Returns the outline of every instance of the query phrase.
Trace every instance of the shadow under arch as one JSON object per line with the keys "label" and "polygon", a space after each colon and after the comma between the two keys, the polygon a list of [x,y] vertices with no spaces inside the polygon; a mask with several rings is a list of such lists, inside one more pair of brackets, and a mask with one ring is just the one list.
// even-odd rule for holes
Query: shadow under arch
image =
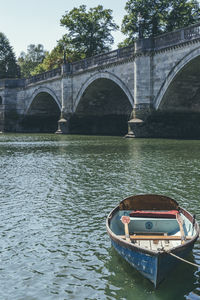
{"label": "shadow under arch", "polygon": [[52,133],[56,131],[58,126],[58,121],[60,116],[61,106],[54,94],[49,89],[43,88],[44,89],[39,89],[35,91],[32,97],[21,124],[24,132],[47,132]]}
{"label": "shadow under arch", "polygon": [[0,105],[4,104],[3,103],[3,100],[1,96],[0,97]]}
{"label": "shadow under arch", "polygon": [[[186,72],[190,71],[191,72],[192,67],[190,66],[195,66],[195,69],[196,69],[197,65],[196,67],[195,65],[196,61],[199,61],[200,55],[200,46],[192,51],[180,60],[172,69],[166,78],[159,91],[154,101],[154,105],[153,105],[156,110],[158,110],[161,105],[162,107],[162,102],[166,102],[166,97],[167,97],[166,93],[168,92],[170,87],[176,79],[179,76],[183,74],[183,71],[186,75]],[[190,68],[190,70],[187,69]]]}
{"label": "shadow under arch", "polygon": [[133,99],[128,89],[118,77],[106,72],[98,72],[86,81],[80,90],[76,98],[74,106],[74,113],[70,121],[70,126],[69,128],[71,133],[90,134],[115,135],[123,135],[127,133],[128,127],[128,121],[133,108]]}
{"label": "shadow under arch", "polygon": [[152,128],[154,128],[154,136],[156,131],[156,137],[180,138],[193,139],[200,139],[200,71],[200,47],[198,47],[181,59],[168,75],[159,92],[154,102],[154,106],[155,110],[152,114],[149,119]]}
{"label": "shadow under arch", "polygon": [[75,111],[85,91],[88,87],[90,85],[95,81],[98,79],[102,79],[102,78],[111,80],[112,81],[121,88],[126,95],[133,108],[134,104],[134,100],[128,88],[119,77],[107,71],[105,72],[98,72],[93,75],[93,76],[86,80],[84,84],[82,86],[75,100],[74,107],[74,111]]}

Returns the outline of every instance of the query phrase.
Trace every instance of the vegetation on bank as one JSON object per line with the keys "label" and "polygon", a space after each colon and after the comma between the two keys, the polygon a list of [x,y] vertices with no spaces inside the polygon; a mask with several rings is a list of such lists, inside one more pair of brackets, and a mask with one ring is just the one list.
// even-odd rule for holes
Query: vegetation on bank
{"label": "vegetation on bank", "polygon": [[[26,78],[58,67],[62,64],[64,59],[69,62],[75,61],[105,52],[109,51],[114,41],[112,34],[113,31],[119,30],[118,25],[114,22],[111,9],[104,9],[102,5],[92,8],[87,9],[85,5],[82,5],[77,8],[74,8],[70,11],[66,11],[60,20],[60,25],[66,28],[66,32],[57,43],[54,49],[50,52],[46,51],[42,44],[34,45],[32,44],[27,47],[27,53],[22,52],[17,60],[8,40],[4,34],[0,32],[0,78]],[[130,45],[137,38],[154,36],[159,34],[169,32],[196,23],[200,21],[200,3],[196,0],[128,0],[125,6],[126,14],[123,19],[121,27],[121,31],[125,35],[125,39],[117,46],[121,47]]]}

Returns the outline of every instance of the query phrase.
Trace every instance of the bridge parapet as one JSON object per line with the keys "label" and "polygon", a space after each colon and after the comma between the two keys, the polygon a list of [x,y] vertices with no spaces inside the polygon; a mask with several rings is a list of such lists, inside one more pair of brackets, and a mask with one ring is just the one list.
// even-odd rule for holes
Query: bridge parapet
{"label": "bridge parapet", "polygon": [[37,75],[35,75],[29,78],[27,78],[25,84],[27,85],[40,81],[49,79],[54,77],[62,75],[61,74],[61,67],[48,71]]}
{"label": "bridge parapet", "polygon": [[197,39],[200,39],[200,23],[193,25],[188,27],[177,30],[169,33],[163,34],[154,38],[154,46],[155,50],[159,50],[165,48],[178,45],[182,43],[183,43]]}
{"label": "bridge parapet", "polygon": [[149,51],[157,51],[180,45],[180,44],[188,42],[195,40],[200,39],[200,23],[184,28],[171,32],[163,34],[158,36],[142,39],[135,41],[135,49],[136,53],[144,52]]}
{"label": "bridge parapet", "polygon": [[1,79],[0,82],[0,89],[3,88],[3,89],[6,88],[15,88],[24,87],[25,85],[25,79]]}
{"label": "bridge parapet", "polygon": [[[141,54],[144,52],[149,52],[156,51],[182,44],[183,43],[195,40],[200,38],[200,22],[191,26],[184,28],[168,33],[153,37],[142,39],[137,40],[131,45],[127,47],[121,48],[108,52],[101,54],[85,59],[65,65],[64,72],[66,74],[74,74],[94,68],[100,66],[109,65],[107,64],[123,61],[121,60],[132,58],[136,55]],[[62,72],[61,68],[57,68],[50,71],[33,76],[27,79],[26,80],[25,84],[28,85],[42,80],[46,80],[57,76],[61,76]]]}
{"label": "bridge parapet", "polygon": [[134,43],[133,45],[115,50],[110,52],[108,52],[98,55],[85,59],[75,62],[71,64],[71,73],[81,72],[79,71],[84,70],[91,68],[92,67],[93,67],[120,61],[122,59],[129,58],[134,56],[135,50]]}

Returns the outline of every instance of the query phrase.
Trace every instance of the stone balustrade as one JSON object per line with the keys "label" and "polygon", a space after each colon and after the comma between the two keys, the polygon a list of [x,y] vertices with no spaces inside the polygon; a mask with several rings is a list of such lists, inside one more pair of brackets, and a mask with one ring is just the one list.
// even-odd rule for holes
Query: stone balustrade
{"label": "stone balustrade", "polygon": [[[26,86],[37,82],[50,79],[62,75],[62,73],[70,75],[92,68],[116,62],[133,57],[139,53],[143,52],[152,51],[158,51],[166,48],[175,46],[187,42],[198,39],[200,39],[200,22],[191,26],[174,31],[169,33],[163,34],[159,36],[136,40],[132,45],[112,51],[104,53],[85,59],[75,62],[71,63],[67,63],[64,67],[62,71],[62,68],[57,68],[31,77],[26,79],[20,79],[18,86],[24,85]],[[11,80],[4,81],[0,80],[0,87],[5,84],[9,85],[17,85],[16,80],[13,81]]]}

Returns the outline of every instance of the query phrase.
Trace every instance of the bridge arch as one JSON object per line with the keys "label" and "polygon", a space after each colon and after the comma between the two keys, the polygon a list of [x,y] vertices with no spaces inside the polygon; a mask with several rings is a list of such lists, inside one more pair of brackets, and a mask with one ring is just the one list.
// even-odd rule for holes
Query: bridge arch
{"label": "bridge arch", "polygon": [[169,73],[161,87],[154,101],[154,108],[157,110],[161,108],[166,100],[167,96],[167,93],[175,80],[181,75],[188,66],[190,66],[191,63],[194,62],[193,65],[197,62],[197,58],[198,59],[200,63],[200,47],[198,47],[192,51],[181,59],[172,69]]}
{"label": "bridge arch", "polygon": [[26,131],[31,132],[54,132],[57,130],[57,126],[60,115],[61,105],[55,93],[50,89],[46,87],[40,87],[35,90],[30,99],[29,104],[25,112],[24,117],[22,121],[22,127],[26,128]]}
{"label": "bridge arch", "polygon": [[107,79],[114,82],[115,84],[121,88],[126,95],[133,108],[134,104],[134,100],[130,91],[128,88],[121,79],[117,76],[107,71],[103,71],[105,72],[98,72],[96,73],[84,82],[84,83],[79,91],[74,103],[74,113],[86,89],[95,81],[102,78]]}
{"label": "bridge arch", "polygon": [[61,104],[58,98],[54,92],[50,88],[46,87],[40,87],[36,89],[33,93],[30,99],[29,103],[25,112],[26,115],[30,109],[31,106],[33,102],[39,94],[44,93],[49,94],[56,103],[61,111]]}
{"label": "bridge arch", "polygon": [[199,74],[200,66],[200,47],[196,47],[193,51],[186,55],[171,69],[154,102],[154,106],[155,110],[151,117],[154,123],[154,127],[157,131],[157,134],[161,136],[181,138],[200,138],[200,72]]}
{"label": "bridge arch", "polygon": [[128,121],[130,119],[130,115],[132,111],[134,102],[131,94],[128,88],[119,77],[109,72],[103,71],[105,72],[98,72],[85,81],[78,93],[74,103],[73,116],[71,122],[71,132],[77,133],[94,134],[111,134],[122,135],[127,133]]}
{"label": "bridge arch", "polygon": [[4,104],[3,103],[3,100],[1,96],[0,97],[0,105]]}

